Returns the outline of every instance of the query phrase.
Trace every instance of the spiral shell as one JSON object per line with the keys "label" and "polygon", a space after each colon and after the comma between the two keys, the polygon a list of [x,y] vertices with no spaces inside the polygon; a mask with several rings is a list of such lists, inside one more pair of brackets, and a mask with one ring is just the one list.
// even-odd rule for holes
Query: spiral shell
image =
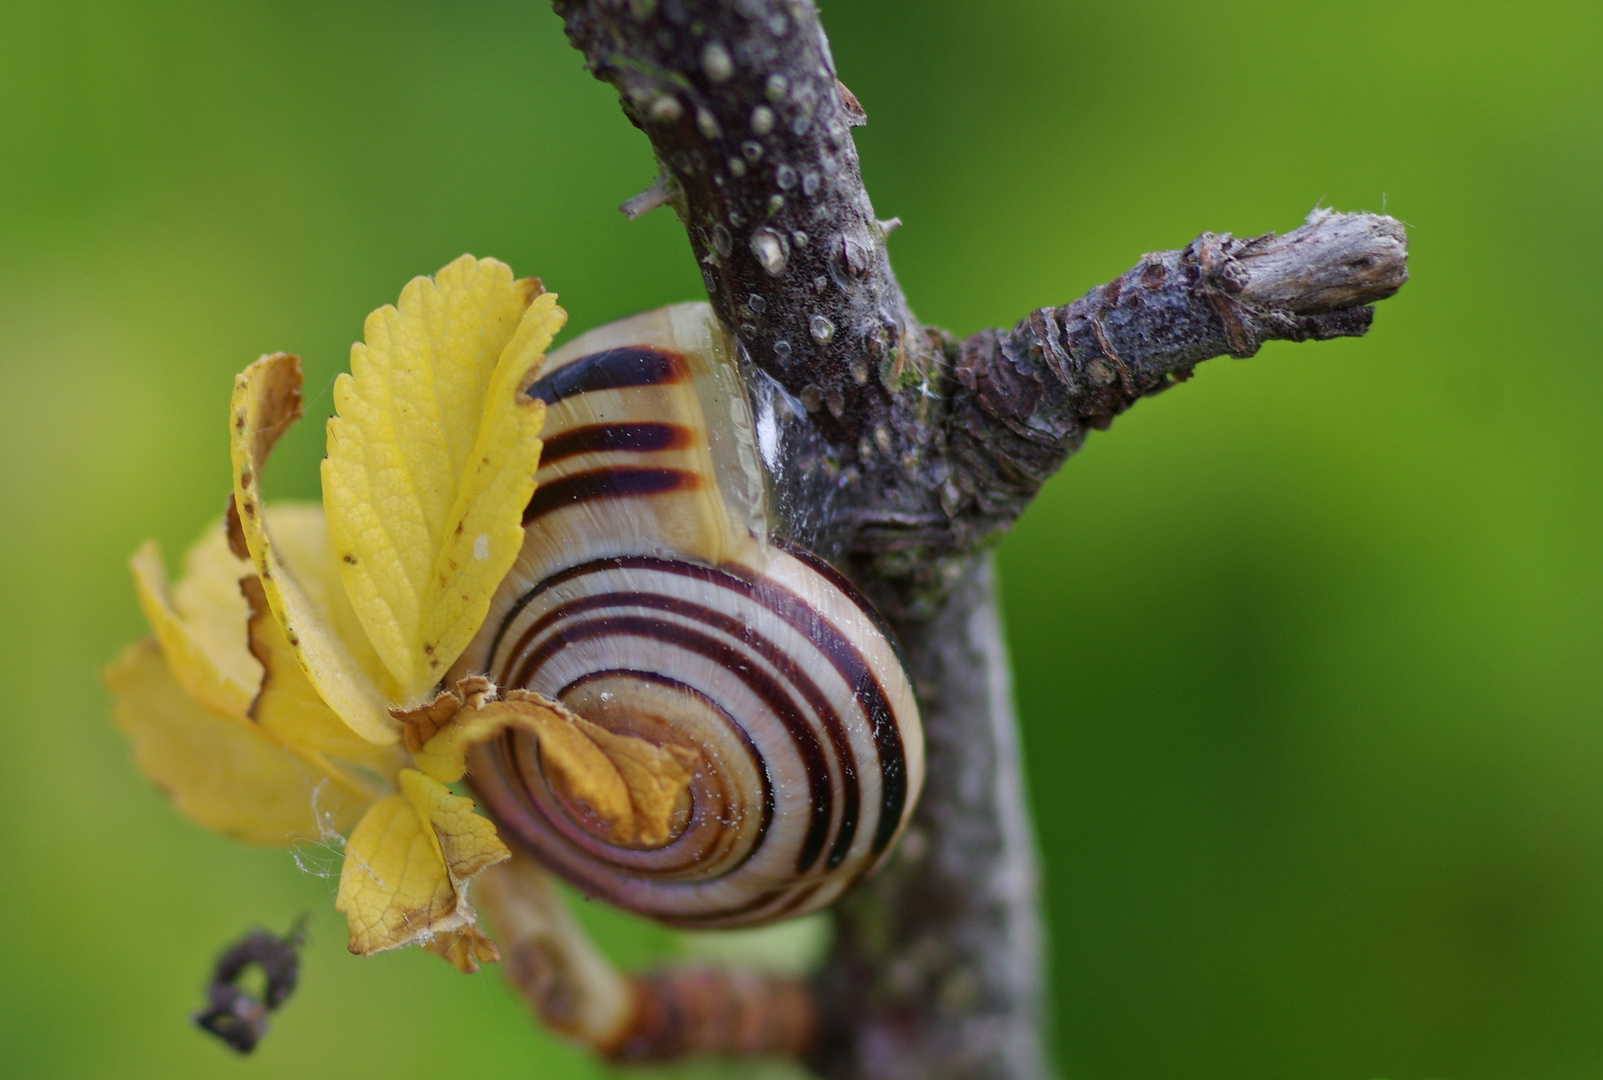
{"label": "spiral shell", "polygon": [[587,893],[671,924],[704,927],[760,923],[809,911],[829,902],[885,854],[906,821],[923,780],[923,739],[914,695],[890,635],[870,604],[827,563],[767,535],[762,472],[739,374],[708,306],[687,303],[592,330],[550,356],[526,392],[548,402],[544,450],[520,559],[495,596],[485,627],[456,670],[486,672],[499,686],[538,690],[606,729],[692,750],[701,760],[662,847],[620,847],[586,808],[546,781],[536,741],[514,733],[479,748],[470,762],[470,783],[502,831]]}

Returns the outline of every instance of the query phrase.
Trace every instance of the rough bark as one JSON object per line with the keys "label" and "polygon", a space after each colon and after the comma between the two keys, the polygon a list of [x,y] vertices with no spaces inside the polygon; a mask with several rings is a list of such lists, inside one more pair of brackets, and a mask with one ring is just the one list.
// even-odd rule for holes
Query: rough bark
{"label": "rough bark", "polygon": [[1139,399],[1187,378],[1196,364],[1215,355],[1251,356],[1263,341],[1363,335],[1376,302],[1406,281],[1406,237],[1392,218],[1318,211],[1291,233],[1244,239],[1206,232],[1183,249],[1144,255],[1129,272],[1066,306],[1032,312],[1010,331],[985,331],[961,342],[914,319],[890,269],[885,236],[864,188],[850,131],[867,117],[839,79],[812,0],[556,0],[555,7],[594,75],[617,87],[626,116],[648,136],[662,172],[659,184],[624,206],[632,214],[671,204],[683,222],[713,306],[739,345],[774,481],[776,529],[840,565],[879,605],[900,635],[922,701],[930,743],[928,784],[907,840],[884,871],[838,907],[839,940],[817,995],[821,1031],[813,1063],[829,1078],[1028,1078],[1048,1075],[1042,1033],[1042,943],[1006,665],[985,551],[1086,436]]}

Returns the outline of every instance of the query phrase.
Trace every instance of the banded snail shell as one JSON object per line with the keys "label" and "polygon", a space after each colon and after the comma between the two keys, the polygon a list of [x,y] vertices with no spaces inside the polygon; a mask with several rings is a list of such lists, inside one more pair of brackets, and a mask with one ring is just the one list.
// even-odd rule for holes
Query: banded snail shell
{"label": "banded snail shell", "polygon": [[828,564],[767,534],[763,473],[742,382],[722,330],[706,304],[684,304],[593,329],[549,356],[527,392],[548,402],[545,443],[520,558],[494,597],[483,629],[454,670],[484,672],[501,687],[537,690],[609,730],[693,749],[701,760],[665,845],[651,850],[622,847],[543,776],[537,742],[515,733],[476,749],[468,780],[502,832],[588,894],[671,924],[704,927],[754,924],[805,913],[830,902],[888,851],[911,812],[923,779],[924,747],[916,701],[895,646],[872,606]]}

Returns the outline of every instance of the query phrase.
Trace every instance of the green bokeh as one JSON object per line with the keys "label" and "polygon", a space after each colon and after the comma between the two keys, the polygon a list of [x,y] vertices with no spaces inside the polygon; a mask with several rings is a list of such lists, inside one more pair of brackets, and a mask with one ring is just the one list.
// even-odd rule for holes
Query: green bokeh
{"label": "green bokeh", "polygon": [[[922,317],[966,333],[1070,297],[1200,230],[1284,230],[1315,205],[1388,210],[1411,224],[1413,280],[1362,341],[1269,346],[1252,362],[1219,361],[1094,437],[1020,523],[1000,554],[1054,941],[1056,1048],[1067,1073],[1083,1078],[1586,1078],[1603,1074],[1603,378],[1597,331],[1603,9],[1595,3],[1128,4],[1071,0],[842,0],[825,10],[840,71],[873,118],[857,135],[877,211],[907,223],[891,242],[899,277]],[[227,480],[223,416],[231,374],[264,350],[302,352],[315,417],[367,311],[464,250],[501,257],[560,291],[577,328],[700,293],[698,278],[671,214],[626,223],[614,207],[652,179],[648,148],[572,52],[544,4],[10,0],[0,8],[0,577],[8,785],[0,820],[0,1073],[33,1077],[584,1077],[596,1069],[533,1028],[492,971],[469,979],[418,953],[358,961],[345,954],[324,868],[334,855],[244,849],[188,825],[137,775],[109,719],[97,667],[142,630],[122,560],[150,534],[176,553],[220,507]],[[255,1058],[237,1062],[184,1025],[215,948],[254,921],[282,926],[307,907],[316,914],[302,989]],[[308,422],[275,458],[269,495],[314,497],[322,434]],[[612,920],[604,935],[636,960],[666,948],[661,936]]]}

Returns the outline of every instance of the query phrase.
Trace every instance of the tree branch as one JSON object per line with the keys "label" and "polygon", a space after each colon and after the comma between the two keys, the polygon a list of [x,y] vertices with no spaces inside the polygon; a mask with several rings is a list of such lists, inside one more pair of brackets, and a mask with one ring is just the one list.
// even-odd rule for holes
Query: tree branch
{"label": "tree branch", "polygon": [[594,74],[618,88],[625,115],[648,135],[657,156],[664,190],[682,219],[715,311],[737,339],[759,401],[773,418],[776,441],[769,456],[796,464],[777,476],[775,508],[788,535],[826,557],[838,557],[850,546],[855,506],[877,487],[918,482],[931,451],[927,389],[939,359],[912,318],[889,266],[884,235],[863,186],[850,127],[864,119],[860,108],[836,78],[826,39],[810,0],[556,0],[570,39]]}
{"label": "tree branch", "polygon": [[1246,240],[1206,232],[1182,250],[1146,255],[1126,274],[1062,308],[1038,310],[1009,331],[985,331],[961,342],[914,319],[890,268],[885,236],[863,186],[850,130],[867,117],[838,78],[812,0],[554,0],[591,72],[618,88],[625,114],[650,138],[662,178],[624,208],[632,216],[671,204],[683,222],[714,308],[736,341],[765,437],[760,447],[773,475],[776,530],[840,565],[875,600],[902,638],[924,712],[930,747],[926,790],[906,841],[884,871],[838,907],[839,941],[817,997],[822,1028],[814,1063],[830,1077],[887,1080],[909,1076],[1022,1080],[1046,1075],[1040,1019],[1040,935],[1005,656],[984,552],[1085,437],[1139,399],[1187,378],[1196,364],[1215,355],[1251,356],[1263,342],[1363,335],[1373,316],[1368,304],[1391,295],[1406,279],[1406,239],[1398,222],[1382,216],[1317,211],[1298,230]]}
{"label": "tree branch", "polygon": [[985,332],[961,344],[914,319],[891,270],[882,226],[864,188],[849,128],[867,120],[860,105],[839,80],[811,0],[555,0],[571,40],[595,75],[618,87],[625,114],[650,137],[663,179],[625,207],[631,213],[670,203],[681,216],[715,310],[735,337],[752,378],[756,406],[773,417],[776,509],[784,533],[853,571],[892,618],[928,618],[970,553],[996,537],[1092,428],[1102,428],[1133,401],[1186,377],[1195,364],[1216,355],[1250,356],[1263,340],[1360,335],[1370,323],[1365,305],[1393,294],[1405,279],[1406,241],[1399,224],[1387,217],[1317,212],[1297,231],[1247,240],[1206,233],[1181,251],[1148,255],[1131,271],[1064,308],[1036,311],[1010,333]]}
{"label": "tree branch", "polygon": [[1183,250],[1147,254],[1129,271],[1062,308],[1037,310],[1008,332],[986,330],[967,339],[960,348],[948,432],[951,469],[942,503],[955,535],[949,541],[956,550],[969,550],[1010,526],[1042,484],[1083,442],[1087,429],[1106,429],[1116,415],[1137,401],[1189,378],[1196,364],[1221,354],[1250,358],[1265,340],[1320,340],[1365,334],[1373,318],[1371,303],[1393,295],[1406,280],[1406,237],[1400,224],[1390,217],[1315,210],[1304,225],[1280,237],[1272,233],[1248,240],[1205,232]]}

